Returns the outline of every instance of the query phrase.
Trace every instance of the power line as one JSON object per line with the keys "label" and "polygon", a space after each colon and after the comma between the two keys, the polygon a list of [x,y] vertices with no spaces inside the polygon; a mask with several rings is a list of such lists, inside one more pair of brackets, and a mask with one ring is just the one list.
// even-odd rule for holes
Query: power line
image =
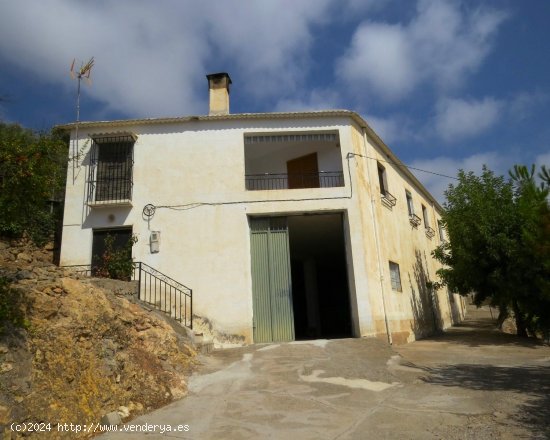
{"label": "power line", "polygon": [[403,164],[399,164],[395,162],[368,156],[363,155],[355,153],[348,153],[354,156],[362,157],[363,158],[375,160],[379,162],[383,162],[395,165],[396,166],[426,173],[455,180],[459,180],[459,178],[431,171],[413,167]]}
{"label": "power line", "polygon": [[[350,164],[350,159],[353,157],[360,157],[386,163],[392,164],[396,166],[430,174],[455,180],[459,180],[458,178],[444,174],[396,163],[395,162],[350,152],[347,155],[347,164],[350,187],[350,194],[347,196],[327,197],[311,198],[293,199],[289,198],[285,199],[246,200],[218,202],[198,202],[176,205],[146,205],[143,212],[146,217],[152,217],[155,210],[161,208],[179,211],[187,210],[197,208],[203,206],[210,206],[231,205],[247,203],[287,202],[302,201],[327,200],[342,199],[351,199],[353,195],[353,191]],[[145,213],[147,208],[153,211],[149,214]]]}

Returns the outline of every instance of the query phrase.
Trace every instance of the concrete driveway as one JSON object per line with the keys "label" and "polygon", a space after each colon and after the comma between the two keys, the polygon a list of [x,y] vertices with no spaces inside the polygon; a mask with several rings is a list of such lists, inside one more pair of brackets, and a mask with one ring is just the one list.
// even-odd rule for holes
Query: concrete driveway
{"label": "concrete driveway", "polygon": [[131,431],[106,434],[102,438],[151,439],[164,438],[199,439],[511,439],[550,438],[550,348],[494,331],[488,311],[472,311],[468,320],[442,335],[395,348],[375,339],[320,340],[316,341],[253,346],[216,352],[201,359],[202,365],[190,380],[188,397],[130,422],[123,428]]}

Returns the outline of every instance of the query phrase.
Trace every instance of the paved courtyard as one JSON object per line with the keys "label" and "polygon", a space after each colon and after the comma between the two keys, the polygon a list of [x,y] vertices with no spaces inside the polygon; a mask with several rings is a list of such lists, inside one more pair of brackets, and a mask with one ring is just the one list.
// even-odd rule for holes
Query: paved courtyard
{"label": "paved courtyard", "polygon": [[[179,438],[184,439],[503,439],[550,439],[550,347],[495,331],[488,310],[474,310],[462,325],[450,329],[444,334],[405,345],[391,347],[376,339],[352,339],[261,345],[219,351],[201,358],[202,365],[191,378],[187,398],[129,422],[126,429],[143,431],[105,434],[102,438],[151,439]],[[182,430],[182,425],[188,425],[188,431]],[[154,429],[145,425],[159,425]]]}

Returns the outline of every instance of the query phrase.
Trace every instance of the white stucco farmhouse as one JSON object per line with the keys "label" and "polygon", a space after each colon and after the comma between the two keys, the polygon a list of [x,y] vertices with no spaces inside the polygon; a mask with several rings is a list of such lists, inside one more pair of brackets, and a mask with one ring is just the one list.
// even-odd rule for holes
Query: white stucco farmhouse
{"label": "white stucco farmhouse", "polygon": [[[205,329],[207,325],[218,343],[230,341],[244,343],[320,338],[378,336],[397,343],[410,341],[460,320],[463,316],[463,300],[445,290],[434,291],[430,285],[439,266],[429,253],[445,238],[440,223],[441,206],[356,112],[340,110],[306,112],[229,114],[229,75],[222,73],[209,75],[210,114],[203,116],[88,122],[63,126],[71,132],[73,164],[68,171],[61,253],[61,265],[93,265],[98,253],[102,252],[106,234],[114,235],[116,243],[122,243],[133,234],[139,239],[133,247],[133,258],[161,274],[192,289],[192,306],[174,297],[171,288],[165,286],[158,298],[146,297],[142,299],[163,304]],[[156,282],[156,278],[135,278],[142,284]]]}

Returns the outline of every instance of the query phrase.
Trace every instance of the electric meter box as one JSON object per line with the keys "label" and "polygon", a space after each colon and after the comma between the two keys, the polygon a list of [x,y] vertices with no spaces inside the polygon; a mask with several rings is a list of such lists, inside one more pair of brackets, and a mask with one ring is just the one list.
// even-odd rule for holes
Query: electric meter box
{"label": "electric meter box", "polygon": [[150,252],[153,253],[157,253],[159,252],[160,238],[160,231],[152,231],[150,235]]}

